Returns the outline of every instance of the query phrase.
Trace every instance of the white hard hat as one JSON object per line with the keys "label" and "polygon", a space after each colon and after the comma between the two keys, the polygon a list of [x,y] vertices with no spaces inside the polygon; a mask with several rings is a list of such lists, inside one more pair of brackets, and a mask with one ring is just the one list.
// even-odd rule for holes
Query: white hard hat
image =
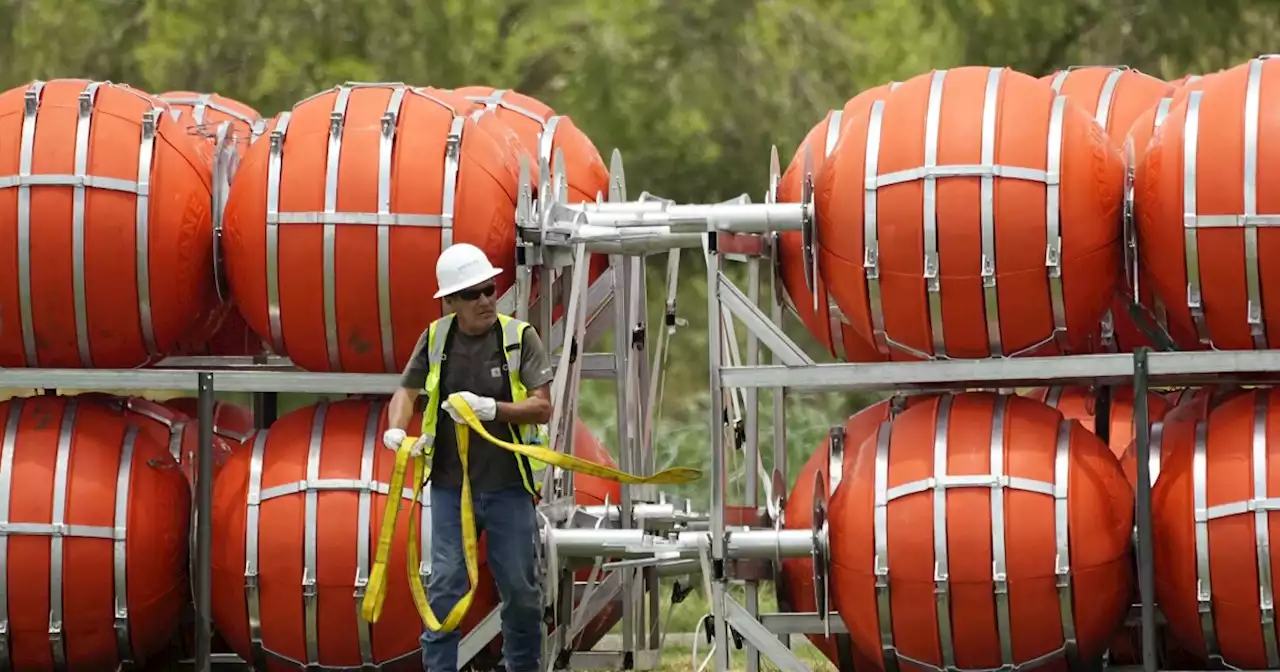
{"label": "white hard hat", "polygon": [[438,299],[458,292],[500,275],[503,270],[493,266],[483,251],[471,244],[457,243],[445,249],[436,262],[436,275],[439,289],[433,297]]}

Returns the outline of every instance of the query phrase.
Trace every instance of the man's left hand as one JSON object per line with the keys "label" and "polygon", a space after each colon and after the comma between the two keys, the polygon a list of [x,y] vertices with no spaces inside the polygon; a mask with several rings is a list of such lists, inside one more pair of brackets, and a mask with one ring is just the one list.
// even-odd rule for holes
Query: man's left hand
{"label": "man's left hand", "polygon": [[[479,396],[470,392],[459,392],[459,396],[463,398],[481,421],[491,421],[495,419],[496,415],[497,401],[492,398]],[[441,406],[456,423],[464,424],[465,422],[458,410],[454,408],[447,399]]]}

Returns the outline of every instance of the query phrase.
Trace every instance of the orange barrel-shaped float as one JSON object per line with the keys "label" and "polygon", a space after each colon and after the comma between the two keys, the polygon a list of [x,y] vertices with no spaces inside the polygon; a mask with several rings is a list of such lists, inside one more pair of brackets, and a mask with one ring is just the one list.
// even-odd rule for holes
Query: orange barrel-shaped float
{"label": "orange barrel-shaped float", "polygon": [[1029,398],[980,393],[937,396],[908,408],[862,443],[830,507],[834,602],[859,650],[883,669],[994,669],[1043,662],[1045,670],[1061,670],[1098,660],[1126,613],[1133,579],[1130,561],[1133,497],[1117,461],[1097,437],[1052,408]]}
{"label": "orange barrel-shaped float", "polygon": [[[1047,388],[1038,388],[1031,391],[1028,396],[1059,410],[1066,418],[1079,421],[1089,431],[1097,433],[1097,390],[1086,386],[1056,386]],[[1137,426],[1134,422],[1134,395],[1132,387],[1119,386],[1112,388],[1109,415],[1109,445],[1114,455],[1119,459],[1136,436]],[[1155,391],[1148,391],[1148,420],[1153,425],[1158,423],[1170,409],[1171,403]]]}
{"label": "orange barrel-shaped float", "polygon": [[[544,161],[549,169],[555,169],[555,152],[560,151],[563,157],[565,185],[553,185],[553,188],[563,187],[569,203],[595,202],[598,197],[609,198],[609,173],[594,142],[567,116],[559,115],[550,107],[535,98],[515,91],[484,86],[468,86],[453,90],[480,108],[474,117],[491,112],[508,125],[515,133],[524,152],[528,154],[532,170],[537,171]],[[609,269],[608,255],[591,254],[589,265],[589,282],[593,282]],[[540,296],[535,284],[530,293],[529,303],[532,311]],[[563,307],[557,307],[555,320],[563,311]]]}
{"label": "orange barrel-shaped float", "polygon": [[[217,627],[235,652],[259,670],[290,669],[312,666],[357,668],[363,665],[381,665],[383,669],[421,669],[418,645],[421,623],[406,586],[405,548],[408,516],[401,516],[386,574],[397,582],[388,592],[382,619],[372,625],[359,617],[359,608],[376,551],[395,454],[381,445],[381,434],[385,427],[385,402],[348,400],[305,407],[282,416],[270,429],[257,433],[252,444],[235,452],[214,483],[213,614]],[[498,602],[488,570],[483,570],[478,595],[462,629],[469,629]],[[421,517],[422,558],[430,560],[430,509]]]}
{"label": "orange barrel-shaped float", "polygon": [[[1245,393],[1245,389],[1232,385],[1212,385],[1199,388],[1190,388],[1180,391],[1171,398],[1172,405],[1162,419],[1152,426],[1149,447],[1149,461],[1150,481],[1154,487],[1161,472],[1161,465],[1166,461],[1174,448],[1181,445],[1190,445],[1191,438],[1179,437],[1179,433],[1190,433],[1194,431],[1195,422],[1208,416],[1211,410],[1228,400]],[[1137,448],[1136,439],[1125,448],[1121,459],[1123,468],[1132,487],[1137,488]]]}
{"label": "orange barrel-shaped float", "polygon": [[38,81],[0,93],[0,186],[0,302],[0,366],[130,368],[164,356],[187,330],[205,318],[217,303],[212,273],[211,176],[196,147],[158,99],[124,85],[69,79]]}
{"label": "orange barrel-shaped float", "polygon": [[4,559],[5,589],[0,598],[0,620],[5,630],[5,646],[0,647],[0,665],[16,670],[105,669],[141,664],[163,647],[177,628],[187,585],[187,540],[190,494],[184,479],[171,464],[166,445],[93,398],[40,396],[0,402],[3,437],[0,450],[0,512],[7,534],[0,536],[0,553]]}
{"label": "orange barrel-shaped float", "polygon": [[[229,442],[234,450],[250,439],[255,429],[253,411],[239,404],[220,400],[214,400],[213,428],[214,434]],[[174,397],[161,403],[184,414],[193,422],[198,422],[198,397]]]}
{"label": "orange barrel-shaped float", "polygon": [[1175,104],[1153,137],[1136,171],[1135,204],[1142,282],[1148,282],[1165,305],[1170,336],[1182,349],[1264,349],[1280,343],[1271,334],[1280,330],[1280,273],[1258,261],[1280,254],[1280,237],[1266,231],[1278,221],[1280,201],[1259,185],[1268,183],[1272,163],[1267,159],[1280,149],[1273,140],[1280,131],[1280,120],[1262,111],[1280,99],[1280,63],[1270,57],[1261,57],[1213,76],[1202,90],[1191,92],[1184,101]]}
{"label": "orange barrel-shaped float", "polygon": [[[1280,409],[1269,388],[1239,393],[1191,424],[1193,430],[1177,434],[1177,444],[1168,455],[1153,493],[1156,588],[1158,601],[1177,642],[1204,662],[1223,663],[1235,669],[1272,669],[1280,667],[1280,655],[1275,621],[1274,586],[1280,563],[1273,539],[1280,533],[1274,513],[1274,493],[1280,489],[1280,442],[1273,441],[1280,429]],[[1175,435],[1167,432],[1165,442],[1175,441]]]}
{"label": "orange barrel-shaped float", "polygon": [[930,72],[902,83],[857,120],[847,120],[841,139],[820,174],[816,188],[819,267],[836,302],[857,332],[875,344],[881,359],[968,358],[1076,353],[1094,349],[1099,321],[1110,304],[1121,267],[1120,207],[1124,165],[1086,109],[1031,77],[1005,68],[964,67]]}
{"label": "orange barrel-shaped float", "polygon": [[[811,273],[806,266],[813,250],[806,256],[804,234],[798,231],[784,231],[777,234],[777,272],[780,280],[782,301],[801,321],[810,333],[839,361],[864,361],[877,358],[874,346],[851,327],[827,289],[826,282],[821,273]],[[866,112],[874,101],[882,99],[898,82],[892,82],[862,92],[852,98],[839,110],[831,110],[805,137],[780,180],[777,199],[781,202],[797,202],[801,200],[807,161],[811,179],[816,184],[818,174],[838,142],[844,122]]]}
{"label": "orange barrel-shaped float", "polygon": [[[1106,133],[1113,148],[1123,153],[1130,130],[1143,113],[1156,106],[1163,97],[1171,95],[1175,87],[1164,81],[1124,66],[1089,66],[1062,70],[1040,79],[1049,83],[1057,93],[1071,97],[1091,112]],[[1103,350],[1129,352],[1140,346],[1149,346],[1153,344],[1129,312],[1133,288],[1121,283],[1121,292],[1117,292],[1101,323],[1099,341]],[[1126,279],[1130,278],[1133,259],[1129,245],[1135,245],[1130,223],[1126,221],[1126,246],[1125,251]],[[1126,155],[1126,164],[1132,166],[1132,155]]]}
{"label": "orange barrel-shaped float", "polygon": [[[851,416],[836,437],[841,442],[838,461],[831,458],[831,435],[818,447],[796,475],[795,483],[784,507],[783,526],[788,529],[808,530],[812,528],[814,485],[815,474],[820,470],[826,478],[828,497],[837,490],[844,478],[853,468],[852,458],[865,438],[873,434],[880,423],[909,404],[927,397],[913,396],[893,398],[876,403]],[[784,592],[789,611],[801,613],[817,611],[817,600],[815,594],[812,558],[789,558],[782,561],[780,587]],[[862,669],[870,663],[853,647],[847,635],[825,636],[810,633],[807,638],[817,647],[840,669]],[[838,463],[840,474],[831,478]]]}
{"label": "orange barrel-shaped float", "polygon": [[399,372],[406,363],[423,329],[442,314],[442,301],[430,298],[438,288],[433,268],[440,251],[455,243],[471,243],[484,250],[493,264],[505,271],[497,280],[499,294],[513,282],[515,257],[514,213],[519,168],[486,125],[503,123],[495,115],[468,118],[461,96],[393,84],[354,84],[337,87],[306,99],[270,122],[267,139],[250,147],[236,172],[227,206],[223,241],[231,290],[239,310],[255,332],[268,339],[274,351],[308,371]]}

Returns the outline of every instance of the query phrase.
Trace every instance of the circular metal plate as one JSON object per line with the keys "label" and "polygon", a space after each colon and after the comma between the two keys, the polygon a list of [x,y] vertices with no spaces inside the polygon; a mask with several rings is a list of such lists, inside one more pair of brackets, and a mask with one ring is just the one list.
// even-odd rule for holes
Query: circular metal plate
{"label": "circular metal plate", "polygon": [[829,588],[828,584],[829,570],[829,556],[827,546],[827,523],[828,501],[826,484],[827,480],[822,469],[817,469],[814,475],[811,530],[813,535],[812,566],[812,573],[816,611],[824,626],[824,634],[830,637],[829,612]]}

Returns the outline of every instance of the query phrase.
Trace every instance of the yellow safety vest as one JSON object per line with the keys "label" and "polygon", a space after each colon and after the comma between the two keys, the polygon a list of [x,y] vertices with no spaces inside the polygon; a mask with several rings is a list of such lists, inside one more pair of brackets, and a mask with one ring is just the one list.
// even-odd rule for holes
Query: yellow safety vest
{"label": "yellow safety vest", "polygon": [[[424,453],[426,464],[424,478],[429,477],[438,417],[441,412],[440,384],[448,337],[455,320],[455,314],[448,314],[429,324],[427,344],[429,368],[423,392],[427,399],[422,422],[422,436],[427,437]],[[503,350],[506,356],[505,369],[508,375],[512,400],[517,403],[528,398],[528,391],[521,378],[521,349],[524,332],[531,324],[506,315],[498,314]],[[546,464],[518,453],[511,453],[512,458],[517,461],[525,489],[536,499],[540,491],[540,480],[546,471]],[[549,434],[547,425],[510,425],[512,440],[523,445],[547,445]]]}

